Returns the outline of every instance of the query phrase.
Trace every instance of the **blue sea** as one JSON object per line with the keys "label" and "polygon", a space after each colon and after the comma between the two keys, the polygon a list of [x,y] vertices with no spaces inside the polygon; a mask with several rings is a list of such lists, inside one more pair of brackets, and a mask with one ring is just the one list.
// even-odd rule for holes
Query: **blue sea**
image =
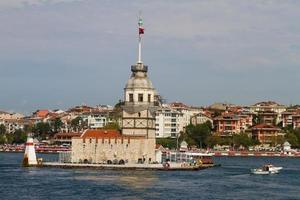
{"label": "blue sea", "polygon": [[[220,199],[224,200],[228,199],[256,199],[254,200],[267,199],[273,200],[282,199],[300,199],[300,158],[263,158],[241,157],[230,157],[214,158],[215,162],[222,165],[218,167],[197,171],[119,171],[88,169],[35,168],[23,168],[20,166],[23,154],[19,153],[0,153],[0,200],[33,199],[53,200],[92,199],[158,199]],[[283,170],[279,174],[271,175],[250,175],[250,169],[259,167],[267,163],[271,163],[277,166],[282,166]],[[58,155],[40,154],[38,156],[48,160],[55,160]]]}

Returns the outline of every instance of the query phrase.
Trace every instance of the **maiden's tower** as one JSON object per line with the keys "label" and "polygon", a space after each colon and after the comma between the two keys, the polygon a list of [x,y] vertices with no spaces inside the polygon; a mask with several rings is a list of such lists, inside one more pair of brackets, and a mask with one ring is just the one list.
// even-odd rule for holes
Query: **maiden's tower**
{"label": "maiden's tower", "polygon": [[72,162],[79,163],[77,162],[98,163],[151,163],[155,161],[155,128],[156,92],[148,76],[148,67],[141,61],[142,36],[144,33],[143,22],[140,17],[138,25],[139,37],[138,60],[136,64],[131,66],[131,71],[132,73],[124,89],[124,104],[122,108],[122,128],[121,132],[114,130],[87,130],[79,137],[72,139]]}

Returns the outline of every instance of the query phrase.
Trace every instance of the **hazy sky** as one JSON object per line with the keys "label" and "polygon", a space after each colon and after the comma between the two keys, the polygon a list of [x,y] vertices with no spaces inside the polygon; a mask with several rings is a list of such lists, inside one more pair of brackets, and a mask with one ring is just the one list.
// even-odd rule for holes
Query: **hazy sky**
{"label": "hazy sky", "polygon": [[199,105],[207,105],[217,102],[228,102],[240,104],[251,104],[263,100],[274,100],[284,104],[293,104],[300,103],[300,0],[294,0],[172,0],[143,1],[139,0],[76,0],[0,0],[0,110],[27,112],[43,108],[64,108],[83,103],[91,105],[102,104],[113,104],[123,97],[123,89],[130,74],[130,66],[137,61],[137,17],[140,9],[143,14],[145,30],[142,58],[145,64],[149,65],[151,79],[158,92],[169,101],[182,101],[188,104]]}

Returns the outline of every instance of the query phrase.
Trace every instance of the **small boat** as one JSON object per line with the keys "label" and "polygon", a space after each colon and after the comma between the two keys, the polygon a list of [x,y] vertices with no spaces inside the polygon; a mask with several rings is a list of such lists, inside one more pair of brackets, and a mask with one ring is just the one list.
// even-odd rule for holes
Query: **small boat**
{"label": "small boat", "polygon": [[279,173],[279,171],[283,168],[281,167],[276,167],[270,164],[266,164],[268,165],[264,165],[263,167],[255,169],[251,169],[251,172],[254,174],[266,175],[270,174],[274,174]]}

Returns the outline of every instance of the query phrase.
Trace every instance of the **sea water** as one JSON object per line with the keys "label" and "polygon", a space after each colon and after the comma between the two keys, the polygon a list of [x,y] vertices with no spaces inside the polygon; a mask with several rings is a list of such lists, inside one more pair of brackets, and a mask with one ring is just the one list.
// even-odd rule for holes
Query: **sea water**
{"label": "sea water", "polygon": [[[265,158],[251,157],[230,157],[214,158],[214,162],[222,166],[198,171],[119,171],[92,169],[72,169],[50,168],[22,168],[21,165],[23,154],[19,153],[0,153],[0,200],[33,199],[57,200],[80,199],[177,199],[271,199],[300,199],[300,158],[273,158],[269,157]],[[267,163],[272,163],[273,165],[283,167],[279,174],[269,175],[254,175],[250,174],[250,169],[259,167]],[[38,157],[43,157],[44,159],[53,160],[57,159],[57,154],[39,154]]]}

